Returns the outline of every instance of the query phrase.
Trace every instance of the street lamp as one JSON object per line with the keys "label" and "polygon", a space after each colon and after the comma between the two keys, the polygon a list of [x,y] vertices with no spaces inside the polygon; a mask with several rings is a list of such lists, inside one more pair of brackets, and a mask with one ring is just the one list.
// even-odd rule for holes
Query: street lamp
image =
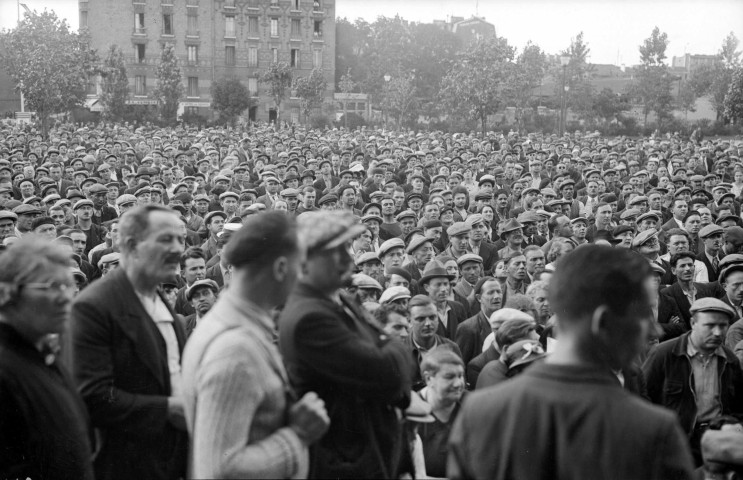
{"label": "street lamp", "polygon": [[[26,4],[22,3],[18,0],[17,1],[17,24],[20,25],[20,7],[22,6],[26,12],[30,14],[32,13]],[[23,85],[21,82],[19,86],[20,93],[21,113],[25,113],[25,101],[23,91]]]}
{"label": "street lamp", "polygon": [[569,87],[566,82],[566,73],[567,67],[570,62],[571,58],[569,55],[560,56],[560,63],[563,68],[563,94],[561,112],[560,116],[560,120],[559,135],[562,136],[564,132],[566,124],[567,96],[567,94]]}
{"label": "street lamp", "polygon": [[384,119],[384,124],[385,130],[387,127],[387,111],[386,106],[385,104],[387,100],[388,90],[388,86],[390,81],[392,77],[391,77],[388,73],[383,76],[385,83],[385,99],[383,104],[384,108],[384,113],[383,111]]}

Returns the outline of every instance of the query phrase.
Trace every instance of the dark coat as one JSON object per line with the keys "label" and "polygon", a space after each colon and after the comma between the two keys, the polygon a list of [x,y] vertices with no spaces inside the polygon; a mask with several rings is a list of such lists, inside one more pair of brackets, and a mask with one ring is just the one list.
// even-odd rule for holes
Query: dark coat
{"label": "dark coat", "polygon": [[475,315],[467,319],[458,326],[455,337],[455,341],[462,353],[462,357],[465,365],[482,352],[482,347],[486,337],[492,332],[488,319],[481,310]]}
{"label": "dark coat", "polygon": [[310,286],[299,283],[289,298],[279,320],[279,344],[291,382],[300,396],[309,391],[314,391],[323,399],[330,418],[330,428],[320,441],[313,445],[310,452],[310,478],[398,478],[401,453],[405,450],[401,444],[402,432],[394,407],[405,408],[409,402],[412,363],[409,351],[402,342],[391,340],[377,327],[367,320],[361,307],[344,294],[341,295],[342,306],[325,297]]}
{"label": "dark coat", "polygon": [[498,350],[495,349],[495,344],[493,344],[483,352],[476,356],[467,364],[466,371],[466,379],[469,390],[474,390],[477,384],[478,378],[484,367],[491,362],[499,359],[501,354]]}
{"label": "dark coat", "polygon": [[[719,276],[720,271],[719,266],[719,262],[718,267],[714,267],[711,262],[708,258],[702,247],[702,252],[697,255],[697,259],[705,264],[707,268],[708,274],[708,278],[713,281],[717,280]],[[718,262],[722,259],[722,258],[718,252]]]}
{"label": "dark coat", "polygon": [[532,366],[519,376],[495,387],[472,393],[465,399],[449,438],[449,459],[447,473],[449,479],[508,479],[531,480],[552,478],[561,479],[691,479],[693,466],[688,444],[672,412],[654,406],[623,389],[616,377],[609,372],[589,367],[555,365],[542,362]]}
{"label": "dark coat", "polygon": [[[87,407],[93,424],[99,431],[101,440],[95,462],[96,479],[130,479],[134,478],[173,479],[186,474],[188,435],[172,426],[167,419],[167,399],[171,394],[170,376],[165,342],[156,324],[146,312],[124,270],[120,267],[83,290],[73,303],[71,319],[71,338],[74,378]],[[173,325],[181,353],[186,339],[183,327],[171,309],[174,320]],[[161,296],[167,307],[167,301]]]}
{"label": "dark coat", "polygon": [[[666,333],[672,334],[669,338],[677,336],[686,331],[690,330],[690,321],[691,317],[690,310],[690,304],[680,285],[677,282],[661,290],[661,298],[673,303],[680,315],[680,317],[683,322],[683,332],[676,332],[677,328]],[[709,284],[705,284],[694,282],[693,284],[697,292],[696,299],[707,297],[714,296],[713,290]],[[678,333],[678,335],[673,335],[673,333]],[[667,329],[664,326],[664,331]]]}
{"label": "dark coat", "polygon": [[43,354],[8,325],[0,322],[0,478],[67,479],[93,479],[92,451],[88,436],[88,419],[85,407],[66,371],[56,363],[46,365]]}
{"label": "dark coat", "polygon": [[[695,395],[691,387],[694,383],[692,368],[687,355],[687,348],[690,332],[662,343],[652,349],[642,368],[650,400],[675,412],[678,416],[682,427],[690,435],[694,429],[697,409]],[[743,374],[737,358],[727,347],[723,347],[727,360],[718,359],[717,364],[719,379],[721,408],[724,416],[743,412],[741,405],[743,398]]]}
{"label": "dark coat", "polygon": [[478,255],[483,259],[483,271],[486,275],[491,273],[494,266],[498,260],[498,251],[493,245],[484,241],[481,242]]}
{"label": "dark coat", "polygon": [[436,334],[448,339],[453,340],[455,339],[458,326],[468,318],[466,307],[461,303],[457,301],[447,301],[450,308],[448,314],[448,319],[446,327],[439,319]]}

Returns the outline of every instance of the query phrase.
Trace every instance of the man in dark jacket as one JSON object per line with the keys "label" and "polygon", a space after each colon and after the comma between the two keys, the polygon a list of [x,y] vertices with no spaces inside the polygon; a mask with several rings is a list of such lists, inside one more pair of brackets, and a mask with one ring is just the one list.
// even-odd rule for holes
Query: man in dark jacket
{"label": "man in dark jacket", "polygon": [[480,312],[461,323],[457,328],[455,340],[461,351],[465,365],[482,352],[483,344],[486,338],[492,331],[489,320],[491,315],[502,306],[502,288],[500,282],[492,277],[484,277],[475,285],[474,293],[480,305]]}
{"label": "man in dark jacket", "polygon": [[408,406],[411,387],[411,357],[403,343],[389,338],[366,315],[361,307],[338,289],[350,285],[354,264],[348,250],[348,243],[365,229],[357,223],[349,212],[305,212],[298,217],[300,233],[307,247],[307,259],[302,277],[286,304],[279,321],[279,345],[292,383],[300,396],[309,391],[315,391],[325,403],[330,417],[330,427],[326,435],[310,449],[310,478],[399,478],[401,457],[407,450],[402,442],[402,432],[397,409]]}
{"label": "man in dark jacket", "polygon": [[511,478],[523,480],[559,478],[597,478],[692,479],[692,464],[688,446],[673,414],[664,409],[653,406],[622,388],[621,380],[613,372],[629,366],[642,347],[648,327],[650,307],[646,285],[650,270],[645,260],[625,250],[589,244],[566,255],[550,283],[550,300],[560,324],[560,337],[555,350],[543,363],[534,364],[518,377],[495,387],[471,394],[464,402],[449,439],[450,452],[447,475],[451,479],[478,479]]}
{"label": "man in dark jacket", "polygon": [[649,397],[652,402],[663,406],[676,412],[682,427],[689,437],[697,462],[701,464],[701,455],[699,451],[699,440],[708,427],[710,421],[721,415],[733,415],[742,413],[741,402],[743,398],[743,374],[735,354],[723,345],[729,323],[735,318],[735,312],[729,305],[715,298],[700,298],[691,305],[691,331],[679,337],[659,344],[650,354],[643,366],[643,370]]}
{"label": "man in dark jacket", "polygon": [[180,357],[186,338],[184,328],[158,289],[161,283],[176,275],[184,245],[180,219],[176,212],[163,206],[147,205],[128,211],[122,216],[118,235],[121,254],[121,266],[85,289],[73,303],[71,318],[71,340],[74,378],[101,440],[94,464],[96,479],[176,479],[186,475],[188,444],[182,398],[180,394]]}

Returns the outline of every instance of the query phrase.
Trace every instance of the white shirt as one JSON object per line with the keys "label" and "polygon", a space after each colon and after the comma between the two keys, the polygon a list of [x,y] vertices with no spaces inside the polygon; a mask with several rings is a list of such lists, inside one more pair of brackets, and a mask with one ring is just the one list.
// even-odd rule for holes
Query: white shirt
{"label": "white shirt", "polygon": [[181,369],[180,354],[177,337],[173,325],[174,320],[167,307],[157,294],[153,299],[140,295],[137,291],[137,295],[141,302],[145,310],[155,323],[163,338],[166,345],[168,366],[170,374],[171,396],[181,396]]}

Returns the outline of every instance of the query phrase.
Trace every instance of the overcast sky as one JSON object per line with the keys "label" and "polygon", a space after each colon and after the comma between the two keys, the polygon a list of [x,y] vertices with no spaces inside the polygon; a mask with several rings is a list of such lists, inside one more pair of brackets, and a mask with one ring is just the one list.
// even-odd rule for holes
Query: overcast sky
{"label": "overcast sky", "polygon": [[[712,54],[717,53],[726,35],[733,30],[739,39],[743,39],[743,0],[501,0],[336,0],[336,16],[354,20],[360,17],[372,23],[378,16],[400,16],[410,21],[429,22],[435,19],[445,20],[450,16],[470,17],[476,13],[494,24],[498,35],[506,37],[510,43],[521,49],[530,39],[548,53],[556,53],[569,45],[571,39],[582,30],[591,50],[590,62],[633,65],[639,62],[638,47],[656,25],[669,36],[670,44],[667,53],[669,58],[687,53]],[[78,23],[77,0],[21,0],[33,10],[53,9],[76,29]],[[12,28],[17,20],[16,0],[0,0],[0,28]]]}

